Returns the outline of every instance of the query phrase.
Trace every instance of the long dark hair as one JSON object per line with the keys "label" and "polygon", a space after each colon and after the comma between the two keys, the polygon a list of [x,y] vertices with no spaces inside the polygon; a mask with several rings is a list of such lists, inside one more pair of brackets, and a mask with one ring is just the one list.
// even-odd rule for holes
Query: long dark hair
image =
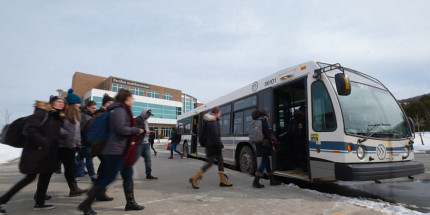
{"label": "long dark hair", "polygon": [[124,104],[128,97],[132,97],[132,93],[128,90],[122,88],[120,89],[119,89],[118,93],[115,97],[115,99],[116,101],[121,103]]}
{"label": "long dark hair", "polygon": [[80,122],[81,122],[81,118],[80,109],[75,109],[73,104],[68,104],[66,102],[63,110],[67,118],[72,124],[76,124],[77,123],[76,120]]}

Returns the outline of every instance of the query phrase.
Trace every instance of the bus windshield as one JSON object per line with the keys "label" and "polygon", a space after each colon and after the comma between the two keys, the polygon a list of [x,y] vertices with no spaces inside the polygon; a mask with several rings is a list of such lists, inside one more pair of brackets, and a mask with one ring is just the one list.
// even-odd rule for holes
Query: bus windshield
{"label": "bus windshield", "polygon": [[[411,134],[406,118],[396,100],[383,85],[378,82],[353,71],[349,71],[345,67],[345,73],[350,78],[351,90],[351,94],[348,96],[337,96],[339,100],[342,111],[346,134],[361,136],[365,137],[371,135],[370,138],[397,139],[409,138]],[[334,74],[342,72],[338,70],[334,70],[326,73],[335,90],[336,88]]]}

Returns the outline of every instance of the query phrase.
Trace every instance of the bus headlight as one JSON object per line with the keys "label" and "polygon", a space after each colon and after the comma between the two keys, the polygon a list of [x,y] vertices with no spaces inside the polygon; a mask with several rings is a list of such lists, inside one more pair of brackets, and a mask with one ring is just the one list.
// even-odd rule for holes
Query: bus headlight
{"label": "bus headlight", "polygon": [[410,151],[409,146],[405,146],[404,148],[403,157],[402,155],[403,159],[407,159],[409,157]]}
{"label": "bus headlight", "polygon": [[362,160],[364,159],[366,152],[363,146],[359,146],[358,145],[357,150],[356,152],[359,159]]}

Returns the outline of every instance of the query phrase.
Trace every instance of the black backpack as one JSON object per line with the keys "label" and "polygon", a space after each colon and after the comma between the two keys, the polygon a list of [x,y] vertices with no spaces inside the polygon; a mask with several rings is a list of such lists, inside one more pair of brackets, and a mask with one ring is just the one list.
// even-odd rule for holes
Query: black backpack
{"label": "black backpack", "polygon": [[199,126],[198,135],[199,142],[202,147],[205,147],[207,142],[207,123],[204,119],[201,126]]}
{"label": "black backpack", "polygon": [[[5,125],[3,129],[2,128],[1,138],[1,142],[4,144],[17,148],[23,148],[26,142],[27,134],[26,135],[27,121],[28,117],[22,117],[17,119],[10,124]],[[44,118],[39,126],[40,127],[46,122],[49,116],[49,112],[48,114],[47,112]]]}

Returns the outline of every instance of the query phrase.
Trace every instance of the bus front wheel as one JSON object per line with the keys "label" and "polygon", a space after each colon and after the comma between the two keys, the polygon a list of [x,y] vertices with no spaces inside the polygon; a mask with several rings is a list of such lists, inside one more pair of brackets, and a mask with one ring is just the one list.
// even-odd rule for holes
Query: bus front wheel
{"label": "bus front wheel", "polygon": [[241,172],[247,173],[253,175],[255,171],[255,161],[252,150],[251,149],[249,146],[245,146],[241,148],[239,156],[239,167]]}

